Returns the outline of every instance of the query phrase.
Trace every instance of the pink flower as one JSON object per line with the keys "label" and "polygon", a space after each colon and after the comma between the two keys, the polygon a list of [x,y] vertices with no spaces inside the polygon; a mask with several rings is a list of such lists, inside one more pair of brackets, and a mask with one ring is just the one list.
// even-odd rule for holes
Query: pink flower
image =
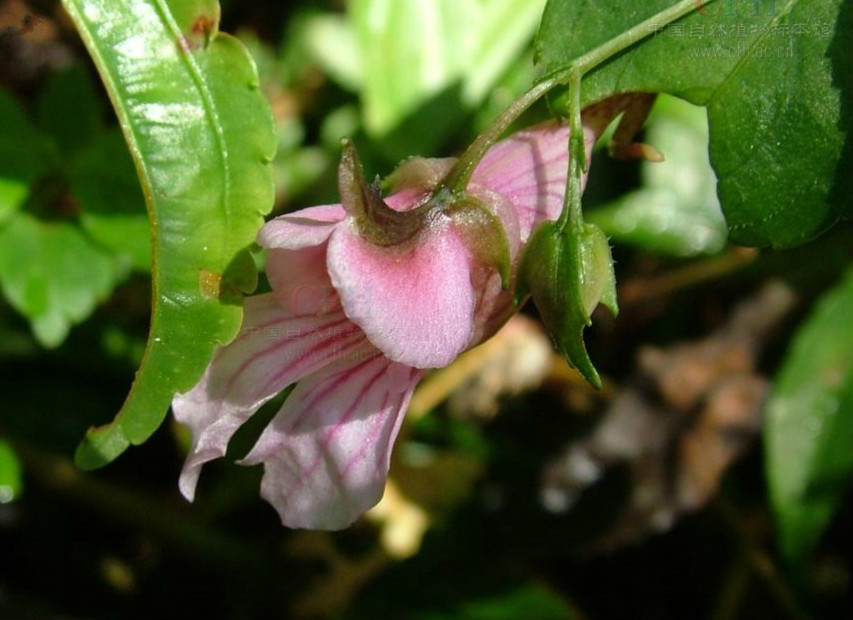
{"label": "pink flower", "polygon": [[[172,405],[176,418],[191,429],[194,441],[180,477],[180,492],[192,501],[202,464],[224,455],[231,436],[254,412],[292,383],[297,385],[242,463],[265,465],[260,494],[276,508],[285,526],[336,530],[345,527],[381,499],[394,441],[413,391],[425,369],[446,366],[460,354],[492,335],[513,314],[512,289],[520,251],[538,222],[559,216],[566,186],[568,129],[550,122],[495,144],[476,168],[464,196],[436,190],[455,160],[409,159],[390,177],[394,191],[383,202],[376,188],[365,185],[354,149],[345,148],[339,175],[342,204],[309,208],[271,220],[262,230],[257,241],[269,250],[267,273],[274,292],[247,298],[242,332],[234,342],[218,350],[199,383],[190,392],[176,396]],[[588,130],[588,151],[597,131]]]}

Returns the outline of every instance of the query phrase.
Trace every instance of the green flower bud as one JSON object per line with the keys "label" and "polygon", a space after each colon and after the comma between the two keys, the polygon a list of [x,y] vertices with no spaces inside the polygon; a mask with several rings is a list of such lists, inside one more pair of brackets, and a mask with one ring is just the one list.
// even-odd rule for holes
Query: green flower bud
{"label": "green flower bud", "polygon": [[599,228],[591,224],[583,224],[580,230],[559,232],[557,222],[547,221],[538,227],[529,240],[520,265],[516,301],[520,302],[529,295],[534,301],[555,345],[573,367],[577,368],[589,382],[600,389],[601,381],[589,357],[583,342],[583,329],[591,323],[590,315],[598,304],[602,302],[615,316],[618,311],[612,260],[607,239]]}

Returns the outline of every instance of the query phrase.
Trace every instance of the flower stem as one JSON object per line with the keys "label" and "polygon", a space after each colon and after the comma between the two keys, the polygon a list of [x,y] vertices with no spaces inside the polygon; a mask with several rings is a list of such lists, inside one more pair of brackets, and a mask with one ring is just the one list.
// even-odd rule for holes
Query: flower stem
{"label": "flower stem", "polygon": [[[579,91],[580,81],[585,74],[617,54],[663,27],[700,8],[704,4],[710,4],[716,0],[682,0],[573,60],[570,64],[543,76],[530,90],[517,100],[481,134],[475,140],[463,153],[438,189],[448,189],[454,193],[464,192],[477,165],[492,145],[497,141],[510,125],[534,103],[556,86],[568,84],[573,91]],[[573,147],[573,151],[583,161],[582,131],[580,127],[580,95],[572,96],[574,110],[570,108],[569,112],[572,134],[581,136],[580,149]]]}
{"label": "flower stem", "polygon": [[549,75],[543,76],[543,81],[552,78],[558,78],[561,74],[565,75],[574,70],[579,71],[583,75],[617,54],[667,25],[701,8],[703,3],[707,6],[716,0],[682,0],[677,3],[640,23],[575,59],[568,68],[558,70]]}
{"label": "flower stem", "polygon": [[583,221],[581,206],[582,182],[583,172],[586,167],[585,138],[581,119],[580,84],[582,75],[578,72],[570,75],[568,86],[570,98],[569,107],[569,167],[568,171],[565,201],[562,211],[557,221],[558,230],[563,231],[569,224],[573,230],[578,230]]}
{"label": "flower stem", "polygon": [[536,84],[520,98],[513,102],[484,132],[477,136],[473,143],[465,150],[442,183],[442,187],[447,188],[456,193],[464,191],[477,165],[492,145],[497,141],[510,125],[534,103],[559,83],[549,80]]}
{"label": "flower stem", "polygon": [[[543,78],[540,84],[559,83],[568,83],[570,95],[568,113],[570,126],[569,151],[569,166],[564,207],[557,221],[558,230],[562,232],[569,226],[578,231],[583,221],[581,205],[582,181],[583,172],[587,169],[584,136],[581,117],[581,100],[580,85],[584,74],[664,26],[696,10],[701,7],[701,0],[683,0],[633,27],[572,61],[567,67],[562,68]],[[707,4],[715,0],[705,0]]]}

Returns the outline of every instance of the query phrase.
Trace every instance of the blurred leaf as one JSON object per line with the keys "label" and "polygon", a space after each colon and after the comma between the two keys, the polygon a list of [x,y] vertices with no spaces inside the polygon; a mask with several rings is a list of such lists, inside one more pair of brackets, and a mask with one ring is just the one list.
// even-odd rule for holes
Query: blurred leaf
{"label": "blurred leaf", "polygon": [[[405,145],[391,144],[391,153],[399,157],[416,153],[428,153],[452,132],[467,113],[482,101],[499,78],[506,72],[533,34],[544,3],[540,0],[437,0],[431,3],[412,0],[354,0],[349,6],[362,58],[364,122],[368,133],[378,139],[397,131]],[[422,133],[412,133],[401,125],[415,114]]]}
{"label": "blurred leaf", "polygon": [[[793,0],[783,6],[773,2],[749,3],[716,2],[658,32],[650,28],[651,36],[591,72],[583,81],[583,104],[620,92],[667,92],[708,108],[711,159],[719,181],[718,190],[732,240],[743,245],[789,247],[804,243],[843,218],[851,218],[850,198],[853,193],[853,141],[851,131],[853,84],[848,78],[853,72],[853,8],[851,0]],[[674,4],[674,0],[654,0],[644,3],[626,3],[619,0],[549,0],[537,39],[538,59],[551,71],[565,66],[575,58]]]}
{"label": "blurred leaf", "polygon": [[480,598],[474,598],[460,602],[457,608],[447,612],[427,611],[405,615],[408,620],[517,620],[521,618],[535,618],[539,620],[571,620],[578,617],[559,595],[543,586],[533,583],[527,583]]}
{"label": "blurred leaf", "polygon": [[20,104],[11,95],[0,89],[0,225],[25,202],[30,192],[30,186],[50,165],[51,160],[56,158],[55,147],[38,129],[31,124]]}
{"label": "blurred leaf", "polygon": [[475,44],[474,38],[468,32],[476,14],[476,0],[439,0],[427,3],[408,0],[393,2],[378,0],[356,0],[349,5],[363,55],[365,83],[362,92],[366,128],[372,135],[381,136],[393,129],[424,102],[460,80],[462,60],[472,57]]}
{"label": "blurred leaf", "polygon": [[93,239],[118,254],[127,256],[136,270],[148,272],[151,266],[151,243],[148,217],[137,174],[121,133],[116,129],[103,134],[78,155],[69,167],[68,173],[72,193],[82,209],[80,220],[82,226]]}
{"label": "blurred leaf", "polygon": [[111,255],[96,247],[72,224],[61,222],[41,222],[27,213],[19,213],[0,230],[0,287],[10,304],[30,320],[35,336],[44,346],[55,347],[64,340],[72,324],[78,323],[87,318],[98,302],[108,297],[114,287],[125,275],[124,271]]}
{"label": "blurred leaf", "polygon": [[[579,617],[572,604],[555,591],[538,582],[521,580],[494,561],[490,563],[487,557],[470,558],[464,552],[454,561],[448,562],[446,556],[436,564],[437,558],[426,550],[408,562],[395,565],[358,597],[354,611],[349,614],[355,618],[397,618],[401,620],[515,620],[529,618],[539,620],[571,620]],[[443,577],[425,584],[423,576],[436,574]],[[494,549],[487,553],[494,559]]]}
{"label": "blurred leaf", "polygon": [[784,555],[792,567],[800,567],[817,544],[832,515],[850,488],[853,472],[853,344],[853,323],[849,314],[853,306],[853,271],[849,271],[842,282],[822,298],[798,331],[777,375],[774,388],[766,409],[765,445],[766,449],[766,467],[772,502],[777,518],[779,544]]}
{"label": "blurred leaf", "polygon": [[12,447],[6,442],[0,439],[0,504],[10,503],[20,495],[23,486],[21,468],[19,461]]}
{"label": "blurred leaf", "polygon": [[727,231],[716,194],[716,179],[710,165],[707,148],[708,132],[705,110],[671,97],[661,96],[647,125],[646,141],[664,154],[667,160],[659,163],[643,161],[641,165],[642,187],[621,197],[610,204],[590,212],[587,219],[618,241],[635,244],[653,252],[684,256],[717,252],[725,246]]}
{"label": "blurred leaf", "polygon": [[535,618],[543,620],[571,620],[578,617],[559,595],[543,586],[535,583],[526,583],[489,597],[469,600],[461,604],[457,610],[450,614],[424,615],[431,620],[464,618],[468,620],[516,620],[520,618]]}
{"label": "blurred leaf", "polygon": [[[476,50],[476,37],[471,31],[477,16],[477,0],[437,0],[433,2],[370,0],[354,0],[349,6],[362,54],[364,82],[362,92],[364,122],[367,132],[375,138],[381,138],[399,127],[406,118],[418,112],[428,102],[459,86],[468,60]],[[457,92],[447,104],[442,118],[433,111],[436,131],[445,131],[465,113]],[[416,136],[426,146],[430,135]],[[429,147],[412,144],[413,153]],[[433,125],[422,117],[420,122]]]}
{"label": "blurred leaf", "polygon": [[71,154],[87,144],[99,129],[101,109],[94,87],[84,67],[73,66],[62,71],[52,74],[38,97],[38,120],[41,127],[54,138],[63,154]]}
{"label": "blurred leaf", "polygon": [[318,14],[307,16],[301,30],[308,53],[319,64],[328,75],[342,86],[352,91],[359,91],[364,83],[364,63],[351,21],[339,14]]}
{"label": "blurred leaf", "polygon": [[[291,84],[309,65],[304,53],[304,46],[310,44],[312,35],[306,30],[315,14],[297,14],[291,21],[284,38],[285,44],[281,58],[277,57],[269,45],[250,31],[241,31],[238,36],[252,56],[257,66],[262,89],[270,101],[275,114],[275,122],[277,137],[277,151],[273,162],[275,185],[275,204],[279,206],[287,203],[317,180],[328,167],[328,157],[323,149],[306,145],[306,125],[302,115],[299,90],[300,86]],[[339,150],[341,135],[354,135],[339,133],[334,143],[333,152]]]}
{"label": "blurred leaf", "polygon": [[465,85],[462,98],[473,107],[485,98],[493,87],[513,64],[530,41],[539,25],[546,0],[480,0],[476,21],[467,25],[475,30],[468,35],[476,38],[476,47],[471,58],[461,60],[464,67]]}
{"label": "blurred leaf", "polygon": [[190,389],[200,377],[216,344],[231,341],[242,321],[241,293],[254,289],[257,274],[248,249],[273,201],[272,159],[275,151],[275,136],[270,110],[259,91],[256,70],[245,48],[234,38],[218,32],[219,7],[215,0],[171,1],[137,0],[64,0],[64,6],[72,18],[107,87],[139,173],[152,222],[153,244],[153,315],[146,353],[127,400],[112,424],[92,430],[78,449],[77,463],[87,469],[109,463],[131,443],[143,443],[160,425],[175,393]]}

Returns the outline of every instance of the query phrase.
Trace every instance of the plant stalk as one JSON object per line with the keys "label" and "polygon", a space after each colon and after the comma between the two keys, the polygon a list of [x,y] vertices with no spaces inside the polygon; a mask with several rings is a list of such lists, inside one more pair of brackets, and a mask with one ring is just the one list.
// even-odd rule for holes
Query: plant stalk
{"label": "plant stalk", "polygon": [[[707,5],[717,0],[682,0],[677,3],[573,60],[570,64],[542,77],[530,90],[512,104],[465,150],[437,190],[448,189],[455,194],[464,192],[476,167],[491,147],[514,121],[518,119],[527,109],[556,86],[569,84],[571,90],[580,90],[580,81],[586,73],[663,27],[701,8],[703,2]],[[572,135],[583,134],[580,128],[580,96],[572,94],[572,105],[569,111]],[[583,161],[583,147],[579,152]],[[579,149],[572,148],[576,155]],[[582,164],[581,169],[585,169],[586,165]]]}

